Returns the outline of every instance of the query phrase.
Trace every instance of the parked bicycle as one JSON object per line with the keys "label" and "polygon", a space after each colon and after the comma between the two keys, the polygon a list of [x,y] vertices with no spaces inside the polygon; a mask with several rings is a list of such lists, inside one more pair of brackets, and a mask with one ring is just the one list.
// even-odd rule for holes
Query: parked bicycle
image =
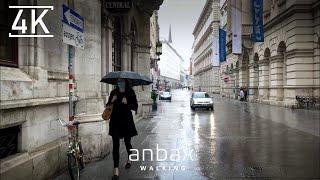
{"label": "parked bicycle", "polygon": [[65,122],[64,120],[58,119],[56,120],[60,121],[61,125],[68,128],[70,131],[68,138],[68,150],[66,154],[67,154],[68,160],[68,170],[72,180],[79,180],[80,178],[80,170],[82,170],[85,166],[84,157],[84,153],[81,142],[81,139],[78,133],[79,132],[79,128],[80,122],[78,121],[80,118],[79,116],[83,115],[85,113],[80,113],[82,114],[75,115],[74,118],[75,120],[72,122]]}

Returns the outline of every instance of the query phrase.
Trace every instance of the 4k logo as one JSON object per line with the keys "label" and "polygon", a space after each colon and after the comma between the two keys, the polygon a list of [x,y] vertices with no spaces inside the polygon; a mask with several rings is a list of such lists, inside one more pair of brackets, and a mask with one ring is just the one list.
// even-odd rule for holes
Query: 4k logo
{"label": "4k logo", "polygon": [[[50,8],[51,11],[52,10],[55,8],[52,6],[9,6],[10,9],[19,9],[18,13],[12,25],[12,30],[21,31],[21,34],[17,34],[17,35],[9,33],[9,37],[54,37],[49,31],[44,23],[42,18],[46,15]],[[26,19],[21,19],[21,26],[18,25],[19,21],[24,10],[25,9],[31,9],[31,29],[30,33],[32,34],[26,34],[28,28],[26,25]],[[39,25],[40,25],[43,30],[46,33],[42,35],[40,35],[36,34],[36,26]],[[36,9],[44,9],[37,18],[36,16]]]}

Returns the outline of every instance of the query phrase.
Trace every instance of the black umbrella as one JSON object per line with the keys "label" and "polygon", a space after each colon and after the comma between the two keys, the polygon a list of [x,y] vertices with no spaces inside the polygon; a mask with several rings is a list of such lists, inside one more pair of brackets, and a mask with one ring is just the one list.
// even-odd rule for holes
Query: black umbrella
{"label": "black umbrella", "polygon": [[120,78],[125,79],[127,79],[130,85],[133,86],[148,85],[152,83],[151,79],[145,75],[136,72],[126,71],[114,71],[116,72],[111,72],[106,74],[101,80],[100,82],[102,82],[115,85],[117,84],[117,80]]}

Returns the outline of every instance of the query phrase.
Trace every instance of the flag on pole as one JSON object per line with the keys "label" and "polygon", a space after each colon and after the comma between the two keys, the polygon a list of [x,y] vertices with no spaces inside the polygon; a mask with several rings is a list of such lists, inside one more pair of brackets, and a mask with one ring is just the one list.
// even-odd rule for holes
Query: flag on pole
{"label": "flag on pole", "polygon": [[213,35],[212,40],[212,54],[213,58],[212,63],[213,66],[219,66],[219,45],[218,41],[219,41],[217,37]]}
{"label": "flag on pole", "polygon": [[253,42],[264,42],[264,38],[263,21],[263,1],[261,0],[252,0],[252,34],[252,38]]}
{"label": "flag on pole", "polygon": [[219,28],[219,56],[220,62],[226,61],[226,31],[222,30],[224,29]]}
{"label": "flag on pole", "polygon": [[236,8],[232,7],[232,34],[232,53],[235,54],[241,54],[242,52],[242,18],[241,11],[240,11]]}

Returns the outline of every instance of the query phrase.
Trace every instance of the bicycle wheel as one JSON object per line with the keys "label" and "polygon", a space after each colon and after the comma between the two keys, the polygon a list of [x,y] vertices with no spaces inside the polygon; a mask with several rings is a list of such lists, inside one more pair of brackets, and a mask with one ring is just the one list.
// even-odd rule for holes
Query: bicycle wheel
{"label": "bicycle wheel", "polygon": [[72,180],[79,180],[80,178],[80,169],[78,163],[74,154],[69,154],[68,157],[68,168],[70,176]]}
{"label": "bicycle wheel", "polygon": [[82,148],[82,145],[79,141],[78,145],[79,149],[79,164],[81,169],[84,169],[85,165],[84,158],[84,152]]}

